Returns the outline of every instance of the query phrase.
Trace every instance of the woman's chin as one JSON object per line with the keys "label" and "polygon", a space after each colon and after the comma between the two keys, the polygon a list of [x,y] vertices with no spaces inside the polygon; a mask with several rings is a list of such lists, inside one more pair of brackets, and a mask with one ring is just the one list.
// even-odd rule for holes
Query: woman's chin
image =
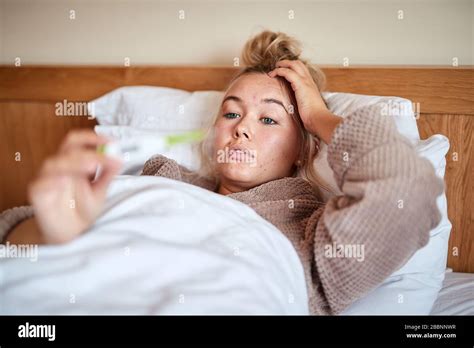
{"label": "woman's chin", "polygon": [[248,163],[227,163],[221,164],[218,168],[219,176],[227,179],[225,180],[240,182],[250,182],[256,180],[256,175],[255,168],[250,167]]}

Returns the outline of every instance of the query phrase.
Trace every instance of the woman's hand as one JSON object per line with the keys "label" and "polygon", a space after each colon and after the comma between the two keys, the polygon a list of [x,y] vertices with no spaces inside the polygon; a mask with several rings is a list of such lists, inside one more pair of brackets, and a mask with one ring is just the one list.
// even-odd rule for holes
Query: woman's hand
{"label": "woman's hand", "polygon": [[343,119],[331,113],[327,107],[323,99],[318,87],[314,81],[308,69],[302,61],[298,60],[282,60],[276,63],[276,68],[267,74],[271,77],[280,76],[285,78],[290,84],[295,94],[300,117],[306,129],[311,133],[318,136],[327,143],[329,143],[333,130]]}
{"label": "woman's hand", "polygon": [[[76,237],[91,225],[100,213],[105,200],[106,190],[111,180],[120,168],[121,163],[96,152],[97,145],[104,144],[108,141],[106,138],[99,136],[90,130],[71,131],[65,138],[57,154],[45,160],[36,179],[29,185],[28,192],[30,202],[34,207],[36,222],[39,226],[42,237],[46,243],[61,243],[69,241]],[[102,166],[103,170],[99,178],[93,182],[90,182],[99,164]]]}

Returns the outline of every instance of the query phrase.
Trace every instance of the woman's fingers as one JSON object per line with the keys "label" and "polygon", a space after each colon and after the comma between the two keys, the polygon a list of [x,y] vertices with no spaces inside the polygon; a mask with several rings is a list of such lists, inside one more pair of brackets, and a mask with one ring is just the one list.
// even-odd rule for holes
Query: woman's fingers
{"label": "woman's fingers", "polygon": [[119,171],[121,167],[121,163],[115,160],[108,163],[108,165],[103,167],[101,172],[98,178],[92,184],[92,188],[95,194],[101,197],[105,196],[106,191],[108,186],[113,178]]}
{"label": "woman's fingers", "polygon": [[77,130],[69,132],[60,147],[59,153],[66,153],[78,148],[83,147],[95,147],[99,145],[104,144],[111,140],[106,137],[96,134],[95,132],[89,129],[85,129],[81,130]]}
{"label": "woman's fingers", "polygon": [[57,175],[79,175],[86,176],[95,173],[98,165],[101,165],[105,167],[112,166],[116,166],[117,160],[109,158],[92,150],[77,150],[67,153],[63,153],[46,160],[40,171],[40,176]]}
{"label": "woman's fingers", "polygon": [[300,85],[300,81],[301,77],[293,70],[289,68],[275,68],[275,69],[271,71],[271,72],[267,74],[271,77],[280,76],[284,77],[287,81],[291,83],[292,89],[296,92],[298,88]]}
{"label": "woman's fingers", "polygon": [[31,204],[35,205],[35,203],[40,202],[40,206],[48,206],[53,203],[58,196],[58,192],[63,192],[66,187],[69,179],[65,176],[58,175],[60,176],[50,176],[40,177],[29,184],[28,189],[28,197]]}
{"label": "woman's fingers", "polygon": [[288,68],[293,70],[298,74],[303,77],[304,76],[308,76],[309,72],[303,62],[299,60],[281,60],[276,63],[276,67],[279,68]]}

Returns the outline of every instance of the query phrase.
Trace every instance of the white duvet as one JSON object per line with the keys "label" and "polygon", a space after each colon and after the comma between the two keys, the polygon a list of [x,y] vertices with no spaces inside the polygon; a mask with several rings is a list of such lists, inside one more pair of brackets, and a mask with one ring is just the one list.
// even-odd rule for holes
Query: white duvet
{"label": "white duvet", "polygon": [[60,246],[42,246],[38,248],[37,262],[27,258],[0,258],[0,314],[308,314],[306,289],[302,266],[292,245],[278,230],[243,203],[191,185],[161,177],[139,176],[118,176],[111,185],[104,213],[84,235],[68,244]]}

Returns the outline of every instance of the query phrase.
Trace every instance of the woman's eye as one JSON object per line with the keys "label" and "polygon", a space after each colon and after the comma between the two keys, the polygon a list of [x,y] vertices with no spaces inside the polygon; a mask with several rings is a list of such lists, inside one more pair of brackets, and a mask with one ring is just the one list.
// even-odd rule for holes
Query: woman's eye
{"label": "woman's eye", "polygon": [[224,115],[225,118],[233,119],[238,117],[240,115],[236,113],[227,113],[225,114]]}
{"label": "woman's eye", "polygon": [[[278,123],[271,118],[269,117],[264,117],[260,119],[264,124],[271,125],[276,124]],[[236,113],[227,113],[223,115],[223,116],[228,119],[234,119],[240,117],[240,115]]]}
{"label": "woman's eye", "polygon": [[268,117],[264,117],[261,119],[264,124],[276,124],[276,120],[275,122],[272,118]]}

